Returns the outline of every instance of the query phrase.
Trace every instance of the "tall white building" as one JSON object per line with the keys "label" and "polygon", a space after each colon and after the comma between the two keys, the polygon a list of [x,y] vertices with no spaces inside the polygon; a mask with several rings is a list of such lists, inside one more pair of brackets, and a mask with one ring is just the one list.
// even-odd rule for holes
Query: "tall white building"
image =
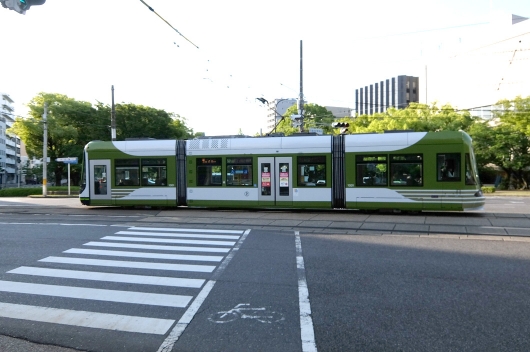
{"label": "tall white building", "polygon": [[0,186],[3,188],[7,184],[11,184],[18,183],[18,161],[20,157],[20,138],[17,136],[6,132],[13,124],[15,119],[14,102],[8,94],[4,93],[0,93]]}
{"label": "tall white building", "polygon": [[273,130],[275,126],[281,119],[284,115],[288,108],[292,106],[297,104],[297,100],[292,98],[288,98],[286,99],[275,99],[272,101],[268,102],[268,108],[269,108],[267,116],[266,126],[268,130],[267,133]]}

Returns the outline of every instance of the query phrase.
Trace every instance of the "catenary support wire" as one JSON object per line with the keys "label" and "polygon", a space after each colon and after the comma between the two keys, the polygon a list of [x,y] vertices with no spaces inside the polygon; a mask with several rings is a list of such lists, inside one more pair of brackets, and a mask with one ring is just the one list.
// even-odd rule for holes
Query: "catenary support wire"
{"label": "catenary support wire", "polygon": [[151,7],[144,1],[142,0],[140,0],[146,7],[154,13],[160,18],[174,30],[181,36],[193,45],[198,49],[200,48],[192,42],[181,33],[168,22],[162,17]]}

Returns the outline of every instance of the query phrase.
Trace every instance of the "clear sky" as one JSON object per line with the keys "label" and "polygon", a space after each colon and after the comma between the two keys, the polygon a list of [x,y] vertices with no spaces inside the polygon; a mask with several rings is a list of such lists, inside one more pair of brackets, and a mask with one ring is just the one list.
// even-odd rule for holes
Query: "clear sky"
{"label": "clear sky", "polygon": [[16,115],[25,116],[27,109],[24,105],[39,92],[58,93],[83,101],[111,103],[111,85],[115,86],[115,101],[145,105],[176,113],[186,118],[187,125],[208,135],[235,134],[241,129],[245,134],[253,134],[264,128],[267,109],[254,98],[297,98],[300,90],[300,40],[303,40],[303,93],[306,101],[325,106],[354,107],[354,93],[356,88],[396,75],[420,75],[429,57],[461,40],[464,33],[481,36],[481,28],[501,14],[530,17],[530,0],[391,0],[356,2],[341,0],[271,0],[267,1],[231,0],[178,1],[172,0],[145,0],[154,10],[194,44],[188,42],[153,13],[139,0],[93,0],[89,1],[49,0],[44,5],[31,8],[24,16],[0,7],[1,53],[0,92],[8,93],[16,103]]}

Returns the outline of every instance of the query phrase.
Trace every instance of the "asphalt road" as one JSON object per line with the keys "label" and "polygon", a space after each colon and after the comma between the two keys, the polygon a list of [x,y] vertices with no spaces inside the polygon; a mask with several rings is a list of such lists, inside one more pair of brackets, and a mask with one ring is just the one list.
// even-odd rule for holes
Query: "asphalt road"
{"label": "asphalt road", "polygon": [[[448,351],[525,351],[530,349],[527,319],[530,313],[529,292],[530,240],[527,236],[530,204],[526,198],[496,198],[489,198],[485,211],[476,213],[438,214],[383,214],[312,212],[250,212],[228,211],[86,208],[69,199],[0,199],[0,351],[246,351],[251,350],[318,351],[354,350],[361,351]],[[212,271],[168,270],[167,264],[207,267]],[[195,287],[167,286],[177,278],[195,281]],[[126,321],[128,325],[96,326],[101,321]],[[88,311],[92,316],[75,315]],[[162,284],[151,282],[162,277]],[[221,249],[226,252],[203,252]]]}

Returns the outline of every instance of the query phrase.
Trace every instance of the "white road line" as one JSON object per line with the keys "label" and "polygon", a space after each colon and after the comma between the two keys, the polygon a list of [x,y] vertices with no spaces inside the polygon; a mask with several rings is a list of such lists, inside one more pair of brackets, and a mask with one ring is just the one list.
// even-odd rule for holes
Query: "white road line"
{"label": "white road line", "polygon": [[156,250],[175,251],[198,252],[204,252],[227,253],[230,251],[230,248],[197,247],[175,246],[153,245],[131,244],[124,243],[120,243],[100,242],[92,241],[82,245],[89,246],[104,247],[127,248],[139,249]]}
{"label": "white road line", "polygon": [[229,246],[233,246],[237,242],[231,241],[216,241],[196,240],[174,239],[167,239],[145,238],[125,237],[113,236],[106,236],[100,239],[105,240],[109,240],[126,241],[139,242],[162,243],[188,244],[207,245]]}
{"label": "white road line", "polygon": [[311,351],[312,352],[317,350],[314,333],[314,329],[311,314],[311,308],[309,299],[309,295],[305,271],[305,266],[302,251],[301,241],[299,231],[295,231],[296,256],[298,276],[299,303],[302,346],[302,351],[307,352]]}
{"label": "white road line", "polygon": [[118,235],[123,235],[146,236],[170,237],[192,238],[196,238],[217,239],[221,239],[238,240],[240,236],[232,235],[222,235],[200,234],[174,233],[152,232],[125,231],[120,231],[115,234]]}
{"label": "white road line", "polygon": [[36,267],[27,267],[23,266],[6,272],[12,274],[16,274],[51,277],[99,281],[115,282],[137,284],[153,285],[175,287],[200,288],[204,284],[205,280],[201,279],[175,278],[171,277],[151,276],[97,272],[42,268]]}
{"label": "white road line", "polygon": [[141,333],[163,335],[170,329],[175,320],[150,318],[103,313],[52,308],[24,305],[5,303],[0,303],[0,317],[58,324],[111,330],[137,333]]}
{"label": "white road line", "polygon": [[181,232],[212,233],[228,233],[237,234],[241,235],[245,232],[241,230],[219,230],[197,229],[193,229],[171,228],[160,228],[138,227],[132,227],[128,229],[131,230],[137,230],[158,231]]}
{"label": "white road line", "polygon": [[44,258],[38,261],[44,262],[48,262],[70,264],[89,265],[98,266],[117,267],[162,270],[181,271],[198,272],[212,272],[216,266],[200,265],[173,264],[163,263],[135,262],[131,261],[117,261],[111,260],[89,259],[80,258],[58,257],[49,256],[51,257]]}
{"label": "white road line", "polygon": [[236,253],[239,249],[250,232],[250,230],[246,230],[243,235],[215,272],[213,276],[212,280],[208,281],[201,291],[190,305],[184,314],[171,331],[159,348],[157,352],[168,352],[172,351],[175,344],[188,326],[214,286],[217,280],[222,274]]}
{"label": "white road line", "polygon": [[124,291],[65,286],[39,284],[5,281],[0,281],[0,291],[7,292],[70,298],[135,304],[140,304],[182,308],[186,307],[193,297],[192,296],[174,295]]}
{"label": "white road line", "polygon": [[119,251],[107,250],[85,249],[73,248],[62,252],[64,253],[75,254],[97,255],[106,256],[127,257],[156,259],[175,260],[198,261],[219,262],[225,257],[221,256],[214,256],[192,255],[170,254],[140,252]]}

